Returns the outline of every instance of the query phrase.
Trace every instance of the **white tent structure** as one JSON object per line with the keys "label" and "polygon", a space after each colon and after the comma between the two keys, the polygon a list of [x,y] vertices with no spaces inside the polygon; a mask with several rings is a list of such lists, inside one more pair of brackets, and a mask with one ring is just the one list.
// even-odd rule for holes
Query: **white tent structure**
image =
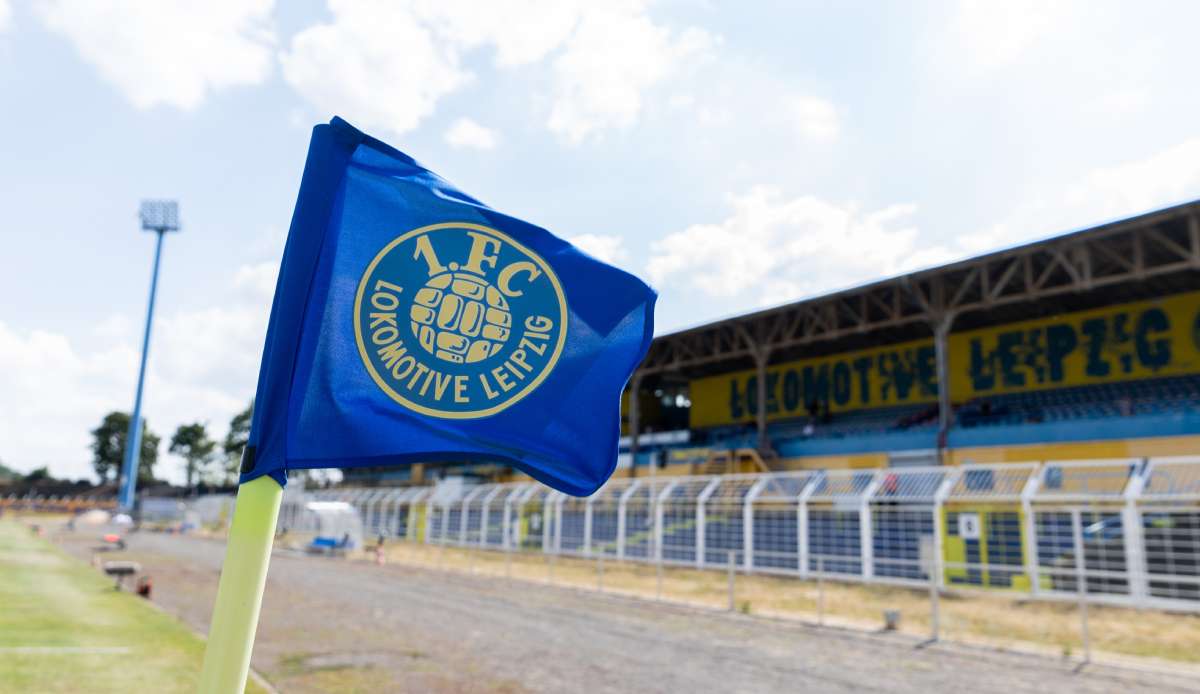
{"label": "white tent structure", "polygon": [[313,535],[313,546],[346,549],[362,548],[363,544],[363,525],[361,516],[356,508],[349,503],[340,501],[307,501],[299,504],[287,514],[288,526],[280,528],[289,532]]}

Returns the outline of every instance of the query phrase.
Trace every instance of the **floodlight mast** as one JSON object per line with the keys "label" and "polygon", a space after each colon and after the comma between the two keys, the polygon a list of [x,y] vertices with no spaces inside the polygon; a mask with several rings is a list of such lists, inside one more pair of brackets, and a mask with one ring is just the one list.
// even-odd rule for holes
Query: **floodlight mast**
{"label": "floodlight mast", "polygon": [[156,245],[149,298],[134,405],[127,434],[122,471],[122,482],[119,498],[119,507],[130,512],[134,508],[143,428],[141,416],[141,407],[159,270],[164,233],[180,230],[177,201],[161,200],[148,200],[141,203],[139,214],[142,230],[156,232]]}

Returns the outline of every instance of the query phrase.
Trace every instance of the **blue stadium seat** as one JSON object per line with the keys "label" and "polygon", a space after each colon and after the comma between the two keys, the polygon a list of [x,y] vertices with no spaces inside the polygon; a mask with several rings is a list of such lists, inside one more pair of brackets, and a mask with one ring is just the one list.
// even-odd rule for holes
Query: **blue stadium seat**
{"label": "blue stadium seat", "polygon": [[[1014,426],[1043,422],[1055,423],[1148,415],[1200,412],[1200,375],[1182,376],[1008,394],[979,398],[956,407],[955,428]],[[854,439],[898,432],[931,432],[937,429],[937,407],[921,404],[831,414],[826,421],[812,421],[807,417],[771,423],[769,429],[770,439],[777,445],[809,440]],[[756,437],[750,425],[716,427],[700,433],[711,447],[734,448],[755,446]]]}

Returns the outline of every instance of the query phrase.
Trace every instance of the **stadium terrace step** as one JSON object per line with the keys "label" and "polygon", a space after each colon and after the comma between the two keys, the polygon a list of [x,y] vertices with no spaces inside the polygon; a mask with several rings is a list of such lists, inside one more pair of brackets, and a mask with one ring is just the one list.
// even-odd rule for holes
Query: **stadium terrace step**
{"label": "stadium terrace step", "polygon": [[[957,407],[951,432],[953,441],[988,439],[1019,433],[1022,442],[1101,439],[1113,437],[1112,431],[1122,431],[1124,436],[1143,436],[1200,433],[1200,425],[1192,426],[1193,415],[1200,415],[1200,376],[1193,375],[1008,394],[973,400]],[[894,448],[928,447],[937,433],[937,408],[925,404],[828,414],[820,421],[811,417],[772,423],[767,430],[774,449],[788,456],[864,452]],[[744,427],[721,427],[693,433],[692,440],[707,440],[712,448],[720,450],[720,456],[693,466],[695,474],[717,474],[734,471],[729,452],[745,450],[749,438]],[[968,430],[994,430],[994,435],[967,435]],[[773,459],[769,456],[761,462],[769,470]]]}

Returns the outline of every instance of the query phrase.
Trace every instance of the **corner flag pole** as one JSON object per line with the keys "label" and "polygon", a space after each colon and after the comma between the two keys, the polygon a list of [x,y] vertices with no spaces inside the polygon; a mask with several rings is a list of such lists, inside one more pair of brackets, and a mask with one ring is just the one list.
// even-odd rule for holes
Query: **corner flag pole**
{"label": "corner flag pole", "polygon": [[200,694],[239,694],[245,690],[254,640],[282,495],[282,487],[269,476],[263,476],[243,484],[239,487],[209,633],[199,688]]}

